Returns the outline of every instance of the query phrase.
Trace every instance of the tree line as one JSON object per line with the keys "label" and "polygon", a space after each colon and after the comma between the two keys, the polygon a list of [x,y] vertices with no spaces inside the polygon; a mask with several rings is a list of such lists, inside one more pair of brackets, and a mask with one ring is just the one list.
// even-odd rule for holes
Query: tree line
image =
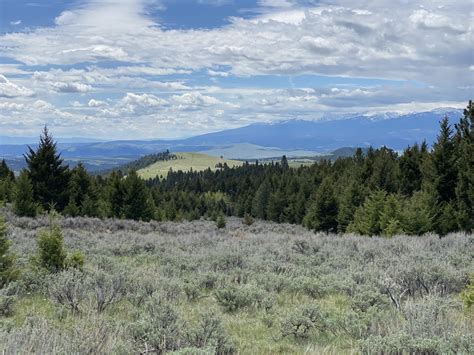
{"label": "tree line", "polygon": [[440,131],[432,147],[425,142],[409,146],[400,154],[386,147],[364,151],[358,148],[353,157],[319,161],[312,165],[290,168],[286,156],[278,163],[262,164],[257,162],[233,168],[226,166],[216,171],[170,171],[166,178],[157,177],[146,181],[140,178],[134,169],[123,171],[113,171],[105,176],[91,176],[81,164],[72,169],[65,166],[51,135],[45,127],[36,151],[30,148],[25,156],[27,167],[16,178],[4,161],[0,165],[0,200],[12,203],[13,212],[21,216],[32,216],[53,209],[67,216],[113,217],[140,220],[173,220],[208,218],[221,221],[224,215],[242,217],[250,223],[253,218],[303,225],[315,231],[356,233],[367,235],[392,235],[400,233],[418,235],[433,231],[441,235],[456,231],[472,231],[474,227],[474,145],[473,124],[474,106],[471,100],[458,123],[451,127],[446,117],[440,123]]}

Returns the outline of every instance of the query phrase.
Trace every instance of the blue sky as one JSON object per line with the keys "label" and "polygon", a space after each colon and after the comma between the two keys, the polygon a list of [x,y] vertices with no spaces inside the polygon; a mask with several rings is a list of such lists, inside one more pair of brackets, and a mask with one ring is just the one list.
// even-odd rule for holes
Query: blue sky
{"label": "blue sky", "polygon": [[293,119],[317,119],[359,113],[374,114],[388,112],[424,111],[442,107],[463,107],[473,95],[474,79],[472,1],[423,0],[419,1],[277,0],[0,0],[0,135],[24,136],[36,134],[46,122],[58,136],[85,136],[115,139],[182,137],[260,122]]}

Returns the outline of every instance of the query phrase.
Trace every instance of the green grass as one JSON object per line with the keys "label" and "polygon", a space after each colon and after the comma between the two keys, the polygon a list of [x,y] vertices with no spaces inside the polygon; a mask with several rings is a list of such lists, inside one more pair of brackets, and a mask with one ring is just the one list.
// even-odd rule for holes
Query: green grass
{"label": "green grass", "polygon": [[220,163],[222,164],[226,163],[230,167],[242,165],[242,161],[229,160],[198,153],[175,153],[178,159],[166,161],[160,161],[138,171],[139,176],[145,179],[160,177],[166,177],[171,168],[174,171],[190,171],[191,169],[195,171],[202,171],[211,168],[211,170],[216,170],[216,165]]}

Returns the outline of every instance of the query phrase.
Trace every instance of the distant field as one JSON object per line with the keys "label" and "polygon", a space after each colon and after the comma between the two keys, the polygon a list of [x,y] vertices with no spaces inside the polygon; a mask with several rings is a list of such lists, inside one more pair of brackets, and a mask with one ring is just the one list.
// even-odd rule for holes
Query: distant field
{"label": "distant field", "polygon": [[162,161],[157,162],[144,169],[139,169],[138,174],[145,179],[153,178],[157,176],[161,176],[166,177],[170,169],[174,171],[190,171],[188,170],[201,171],[210,168],[214,171],[217,164],[221,163],[222,164],[226,163],[230,167],[238,166],[243,164],[243,162],[234,160],[229,160],[198,153],[173,153],[179,158],[174,160]]}

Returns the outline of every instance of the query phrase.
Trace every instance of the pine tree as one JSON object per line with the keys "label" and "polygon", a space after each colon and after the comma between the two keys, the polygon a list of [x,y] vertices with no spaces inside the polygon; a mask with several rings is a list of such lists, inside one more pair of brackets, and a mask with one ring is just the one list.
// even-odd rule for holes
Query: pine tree
{"label": "pine tree", "polygon": [[356,180],[353,180],[343,191],[340,201],[337,219],[338,223],[338,232],[345,232],[348,226],[354,218],[354,214],[357,209],[364,202],[363,190],[357,182]]}
{"label": "pine tree", "polygon": [[35,152],[30,146],[25,157],[28,167],[29,177],[32,183],[35,201],[39,203],[44,209],[49,210],[53,205],[55,209],[61,210],[67,205],[68,167],[63,165],[63,161],[59,153],[57,153],[57,147],[46,126],[41,136],[39,146]]}
{"label": "pine tree", "polygon": [[37,239],[37,245],[38,249],[37,254],[37,261],[39,266],[53,273],[59,272],[65,268],[67,255],[66,251],[64,247],[63,236],[59,226],[54,224],[52,220],[49,228],[39,232]]}
{"label": "pine tree", "polygon": [[382,234],[388,236],[392,236],[396,233],[400,233],[402,230],[401,221],[401,205],[398,197],[393,194],[391,194],[386,197],[384,204],[383,210],[380,216],[380,228]]}
{"label": "pine tree", "polygon": [[4,219],[0,215],[0,289],[7,285],[10,282],[15,280],[18,276],[18,269],[15,268],[15,256],[9,250],[10,246],[10,242],[7,237],[7,231]]}
{"label": "pine tree", "polygon": [[31,217],[35,217],[40,207],[34,202],[33,187],[29,178],[29,174],[26,170],[22,170],[16,182],[13,194],[13,211],[16,215],[20,216]]}
{"label": "pine tree", "polygon": [[306,227],[315,231],[323,231],[327,232],[336,231],[337,227],[337,219],[338,211],[337,202],[335,198],[331,179],[327,177],[322,182],[318,188],[314,200],[310,206],[308,211],[304,219],[304,223]]}
{"label": "pine tree", "polygon": [[123,177],[121,173],[113,171],[108,179],[107,186],[107,201],[110,207],[110,213],[112,217],[122,218],[123,212],[125,197],[125,189],[123,181]]}
{"label": "pine tree", "polygon": [[285,208],[286,202],[282,192],[278,190],[277,192],[271,193],[268,202],[266,217],[269,220],[276,222],[282,222],[283,214]]}
{"label": "pine tree", "polygon": [[380,221],[382,212],[385,204],[386,192],[382,190],[376,190],[370,194],[368,198],[365,200],[364,204],[357,209],[354,216],[354,220],[349,225],[347,229],[348,232],[371,236],[380,235],[382,231]]}
{"label": "pine tree", "polygon": [[0,180],[4,180],[8,179],[10,180],[14,180],[14,175],[13,171],[10,170],[4,158],[1,162],[0,165]]}
{"label": "pine tree", "polygon": [[286,155],[283,155],[280,163],[282,170],[287,171],[285,170],[289,170],[289,166],[288,161]]}
{"label": "pine tree", "polygon": [[455,195],[455,189],[457,177],[457,172],[455,158],[455,149],[452,138],[452,131],[447,116],[440,122],[440,132],[436,142],[433,147],[432,158],[435,176],[434,177],[434,186],[437,197],[437,202],[439,203],[451,201]]}
{"label": "pine tree", "polygon": [[419,191],[421,189],[422,179],[422,174],[420,156],[420,151],[419,147],[416,143],[415,145],[406,149],[405,150],[399,161],[400,181],[400,189],[401,193],[407,196],[411,196],[415,191]]}
{"label": "pine tree", "polygon": [[408,199],[404,201],[401,211],[401,220],[402,224],[401,226],[404,232],[410,235],[422,235],[432,230],[433,221],[431,196],[427,193],[423,191],[417,191]]}
{"label": "pine tree", "polygon": [[472,232],[474,229],[474,129],[474,104],[470,100],[467,107],[464,111],[464,115],[456,126],[455,141],[457,145],[457,166],[458,174],[455,191],[456,193],[458,227],[463,230]]}
{"label": "pine tree", "polygon": [[[456,224],[452,224],[452,219],[456,220],[456,216],[451,213],[453,209],[452,200],[455,199],[455,191],[457,179],[457,172],[455,152],[455,146],[452,137],[452,131],[447,116],[440,123],[440,132],[434,145],[430,160],[432,176],[431,181],[433,187],[429,190],[433,196],[433,200],[434,228],[437,233],[443,235],[456,229]],[[448,227],[454,229],[447,230]]]}
{"label": "pine tree", "polygon": [[149,190],[147,189],[143,180],[139,178],[136,172],[132,170],[126,178],[124,184],[125,188],[124,209],[124,214],[125,218],[130,219],[148,221],[154,218],[155,206]]}
{"label": "pine tree", "polygon": [[270,198],[271,190],[269,182],[266,179],[260,186],[257,191],[253,200],[252,207],[252,215],[257,218],[262,219],[267,219],[267,210],[269,198]]}

